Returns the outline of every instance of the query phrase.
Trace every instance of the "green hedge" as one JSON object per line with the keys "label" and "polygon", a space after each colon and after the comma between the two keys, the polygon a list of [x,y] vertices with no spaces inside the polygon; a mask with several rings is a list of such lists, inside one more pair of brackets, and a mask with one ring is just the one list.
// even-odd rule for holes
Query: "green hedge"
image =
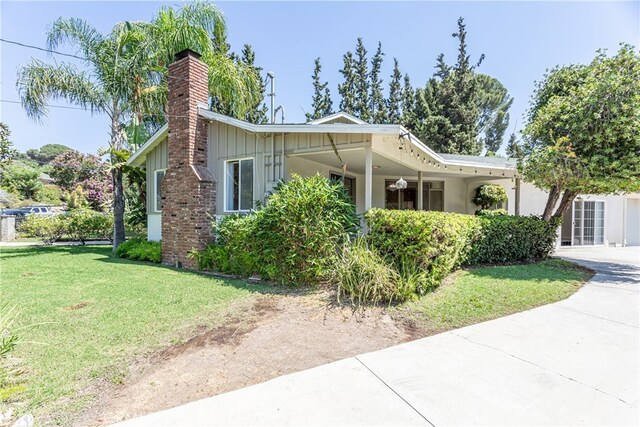
{"label": "green hedge", "polygon": [[277,185],[275,194],[269,197],[266,205],[249,214],[231,216],[214,225],[216,242],[204,251],[191,253],[197,261],[199,268],[244,275],[258,274],[264,278],[291,285],[314,284],[333,279],[340,246],[348,236],[356,232],[359,224],[355,208],[341,183],[328,180],[320,175],[304,178],[294,175],[291,180]]}
{"label": "green hedge", "polygon": [[161,242],[156,242],[148,241],[143,238],[134,238],[121,243],[116,250],[116,255],[119,257],[133,260],[146,261],[156,263],[161,263]]}
{"label": "green hedge", "polygon": [[466,264],[490,264],[535,261],[548,257],[553,251],[557,237],[557,232],[560,222],[556,221],[547,222],[538,217],[528,216],[530,217],[497,215],[498,216],[486,216],[477,218],[481,224],[481,237],[474,242]]}
{"label": "green hedge", "polygon": [[80,241],[83,245],[89,239],[96,239],[111,240],[113,232],[113,214],[98,212],[87,209],[75,209],[63,214],[53,215],[45,215],[33,214],[26,217],[21,226],[21,232],[27,236],[41,238],[45,244],[50,244],[58,240],[64,235],[68,235],[71,239]]}
{"label": "green hedge", "polygon": [[415,291],[421,294],[435,287],[455,268],[465,262],[472,244],[480,235],[480,223],[475,216],[450,213],[423,211],[393,210],[377,209],[373,208],[364,215],[369,230],[368,239],[372,247],[385,257],[389,258],[399,270],[413,269],[417,268],[425,272],[424,278]]}

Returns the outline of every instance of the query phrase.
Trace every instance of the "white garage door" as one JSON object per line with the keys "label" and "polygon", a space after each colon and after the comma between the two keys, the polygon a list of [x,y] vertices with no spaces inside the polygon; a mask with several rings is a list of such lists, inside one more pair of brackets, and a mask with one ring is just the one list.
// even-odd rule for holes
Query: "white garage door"
{"label": "white garage door", "polygon": [[640,245],[640,199],[627,199],[627,228],[626,237],[627,245]]}

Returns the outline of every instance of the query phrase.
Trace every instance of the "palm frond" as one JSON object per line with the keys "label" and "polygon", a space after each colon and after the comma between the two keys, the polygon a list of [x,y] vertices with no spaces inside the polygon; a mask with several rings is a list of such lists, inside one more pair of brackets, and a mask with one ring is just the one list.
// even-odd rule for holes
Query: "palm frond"
{"label": "palm frond", "polygon": [[47,102],[51,99],[62,99],[86,109],[93,113],[105,112],[109,113],[106,96],[102,89],[91,81],[87,73],[79,70],[73,64],[63,63],[55,66],[33,59],[31,63],[19,69],[16,86],[20,95],[23,107],[30,118],[39,119],[47,115],[48,111]]}
{"label": "palm frond", "polygon": [[104,38],[100,32],[84,20],[79,18],[74,18],[66,19],[60,18],[52,24],[47,35],[47,45],[49,50],[55,50],[60,44],[67,43],[77,46],[78,50],[87,60],[91,61],[95,58],[97,49]]}

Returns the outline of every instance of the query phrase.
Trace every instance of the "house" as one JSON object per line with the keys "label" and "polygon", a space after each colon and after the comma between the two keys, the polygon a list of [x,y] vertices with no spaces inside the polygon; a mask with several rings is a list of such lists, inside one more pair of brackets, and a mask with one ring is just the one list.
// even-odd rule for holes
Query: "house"
{"label": "house", "polygon": [[[400,125],[390,124],[380,125],[368,124],[348,114],[340,112],[303,124],[253,124],[210,111],[208,107],[208,70],[197,54],[188,50],[178,54],[169,69],[168,123],[147,141],[128,161],[130,165],[146,168],[147,177],[148,239],[163,241],[163,263],[190,267],[194,263],[186,256],[191,249],[204,247],[211,239],[211,218],[252,210],[257,201],[264,202],[279,181],[288,179],[293,174],[308,176],[320,173],[329,178],[342,179],[360,214],[372,208],[432,210],[473,214],[477,207],[471,203],[475,188],[486,183],[500,184],[506,188],[509,200],[505,207],[511,215],[541,214],[547,195],[520,180],[513,160],[501,158],[438,154]],[[640,244],[640,195],[629,196],[583,197],[577,200],[560,234],[559,244],[577,245],[614,243]]]}

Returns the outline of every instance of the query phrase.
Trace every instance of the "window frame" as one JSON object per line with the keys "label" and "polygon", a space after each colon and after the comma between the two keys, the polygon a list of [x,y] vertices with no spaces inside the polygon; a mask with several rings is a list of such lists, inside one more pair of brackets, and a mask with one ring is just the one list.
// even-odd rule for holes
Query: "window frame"
{"label": "window frame", "polygon": [[[344,174],[344,176],[342,172],[337,172],[333,170],[329,170],[329,180],[341,181],[343,177],[352,180],[353,184],[352,187],[353,191],[353,195],[349,195],[352,200],[352,202],[355,206],[357,203],[357,177],[349,174]],[[346,184],[344,189],[347,189]],[[342,181],[342,182],[344,186],[344,181]],[[348,190],[347,193],[348,195]]]}
{"label": "window frame", "polygon": [[156,213],[161,213],[163,209],[158,209],[158,197],[159,195],[161,199],[163,194],[159,193],[161,181],[159,184],[158,179],[158,172],[163,172],[163,176],[162,178],[163,180],[166,175],[166,168],[163,169],[155,169],[154,172],[154,183],[153,206],[153,212]]}
{"label": "window frame", "polygon": [[[255,192],[256,162],[254,157],[245,157],[241,158],[237,158],[229,159],[224,161],[224,177],[223,206],[223,212],[228,213],[245,213],[251,211],[255,203],[255,199],[253,196]],[[252,190],[252,204],[250,209],[238,209],[239,210],[228,209],[227,203],[228,189],[228,168],[230,163],[238,162],[240,168],[241,168],[242,161],[246,161],[247,160],[252,160],[252,179],[253,183]],[[240,170],[239,173],[239,178],[238,187],[240,191],[241,185],[241,179],[242,171]],[[239,198],[239,208],[241,207],[241,201]]]}

